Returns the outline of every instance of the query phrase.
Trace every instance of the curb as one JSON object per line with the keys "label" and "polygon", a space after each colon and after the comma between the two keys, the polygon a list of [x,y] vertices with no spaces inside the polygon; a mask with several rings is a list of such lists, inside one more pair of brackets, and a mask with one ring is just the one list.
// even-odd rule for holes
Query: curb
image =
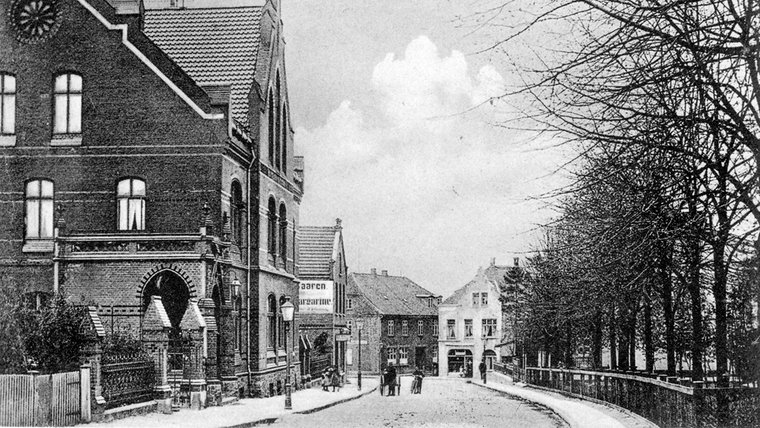
{"label": "curb", "polygon": [[506,396],[512,397],[515,399],[532,403],[532,404],[546,409],[552,413],[556,418],[563,422],[566,427],[574,428],[572,424],[555,410],[549,406],[544,404],[533,401],[523,397],[500,390],[487,384],[483,384],[475,383],[471,381],[467,381],[467,383],[478,386],[482,388],[491,390],[499,393]]}
{"label": "curb", "polygon": [[374,392],[379,388],[377,386],[373,388],[356,396],[350,397],[330,403],[314,408],[296,412],[293,412],[293,414],[309,414],[317,412],[334,406],[340,404],[360,398],[370,394]]}
{"label": "curb", "polygon": [[[313,413],[350,401],[355,400],[375,392],[378,388],[378,386],[375,387],[355,396],[350,397],[313,408],[291,413],[292,414],[308,414]],[[222,428],[246,428],[264,425],[270,425],[278,421],[282,416],[265,418],[243,423],[234,425],[225,426]]]}

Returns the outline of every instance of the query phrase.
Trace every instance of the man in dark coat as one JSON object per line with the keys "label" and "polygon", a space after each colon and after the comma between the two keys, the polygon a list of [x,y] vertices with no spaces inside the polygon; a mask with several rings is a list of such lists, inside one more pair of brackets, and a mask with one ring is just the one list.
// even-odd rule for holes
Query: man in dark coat
{"label": "man in dark coat", "polygon": [[480,365],[479,363],[479,368],[480,376],[481,380],[485,382],[485,377],[487,369],[485,362],[486,361],[481,361]]}
{"label": "man in dark coat", "polygon": [[388,395],[395,395],[396,379],[396,374],[397,376],[396,370],[393,365],[389,363],[387,369],[385,384],[389,387]]}

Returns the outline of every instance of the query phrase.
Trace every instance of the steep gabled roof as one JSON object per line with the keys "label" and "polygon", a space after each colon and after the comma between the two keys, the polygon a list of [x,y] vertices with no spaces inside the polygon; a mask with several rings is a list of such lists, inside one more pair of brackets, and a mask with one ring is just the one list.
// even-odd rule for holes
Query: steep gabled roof
{"label": "steep gabled roof", "polygon": [[434,294],[405,277],[371,273],[350,273],[348,280],[383,315],[437,315],[437,305],[428,306],[426,299],[421,299],[416,296],[428,296],[435,298]]}
{"label": "steep gabled roof", "polygon": [[325,227],[317,226],[300,226],[298,231],[299,241],[299,277],[306,279],[330,279],[332,271],[332,264],[337,260],[337,256],[341,249],[341,243],[340,238],[341,230],[334,226]]}
{"label": "steep gabled roof", "polygon": [[231,85],[231,116],[244,127],[248,129],[248,96],[253,83],[260,40],[260,24],[263,7],[236,7],[230,8],[145,10],[143,32],[197,82],[200,86],[227,84]]}
{"label": "steep gabled roof", "polygon": [[495,286],[497,291],[501,290],[509,283],[513,281],[508,282],[507,278],[511,279],[519,277],[523,274],[523,269],[519,267],[507,266],[500,266],[492,263],[488,268],[479,270],[475,277],[464,286],[454,291],[454,293],[443,301],[443,305],[455,305],[460,303],[465,295],[472,286],[479,285],[486,283]]}

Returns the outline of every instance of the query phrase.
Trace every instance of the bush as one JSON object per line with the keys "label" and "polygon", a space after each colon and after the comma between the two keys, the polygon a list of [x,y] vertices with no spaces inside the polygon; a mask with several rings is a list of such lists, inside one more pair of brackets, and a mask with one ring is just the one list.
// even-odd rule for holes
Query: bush
{"label": "bush", "polygon": [[76,370],[79,365],[80,350],[85,340],[83,328],[87,320],[84,308],[72,305],[60,294],[39,309],[24,305],[22,299],[18,298],[19,293],[14,294],[8,293],[0,297],[0,342],[4,345],[0,351],[0,373],[25,373],[32,369],[47,373]]}

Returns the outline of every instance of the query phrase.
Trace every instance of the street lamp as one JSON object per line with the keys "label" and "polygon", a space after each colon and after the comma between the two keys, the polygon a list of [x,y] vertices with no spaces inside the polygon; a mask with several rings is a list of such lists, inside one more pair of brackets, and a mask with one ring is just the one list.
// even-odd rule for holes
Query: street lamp
{"label": "street lamp", "polygon": [[361,363],[361,346],[362,344],[361,339],[361,335],[363,327],[363,320],[357,320],[358,338],[358,375],[357,380],[358,390],[361,391],[362,382]]}
{"label": "street lamp", "polygon": [[232,284],[232,294],[233,298],[237,298],[239,294],[240,290],[241,284],[236,275],[235,277],[232,281],[231,286]]}
{"label": "street lamp", "polygon": [[286,361],[287,368],[286,369],[286,393],[285,410],[292,410],[291,384],[290,375],[290,369],[291,361],[290,363],[291,354],[288,349],[288,341],[290,322],[292,322],[295,308],[291,302],[289,297],[286,297],[286,302],[281,305],[281,311],[283,319],[285,323],[285,339]]}

